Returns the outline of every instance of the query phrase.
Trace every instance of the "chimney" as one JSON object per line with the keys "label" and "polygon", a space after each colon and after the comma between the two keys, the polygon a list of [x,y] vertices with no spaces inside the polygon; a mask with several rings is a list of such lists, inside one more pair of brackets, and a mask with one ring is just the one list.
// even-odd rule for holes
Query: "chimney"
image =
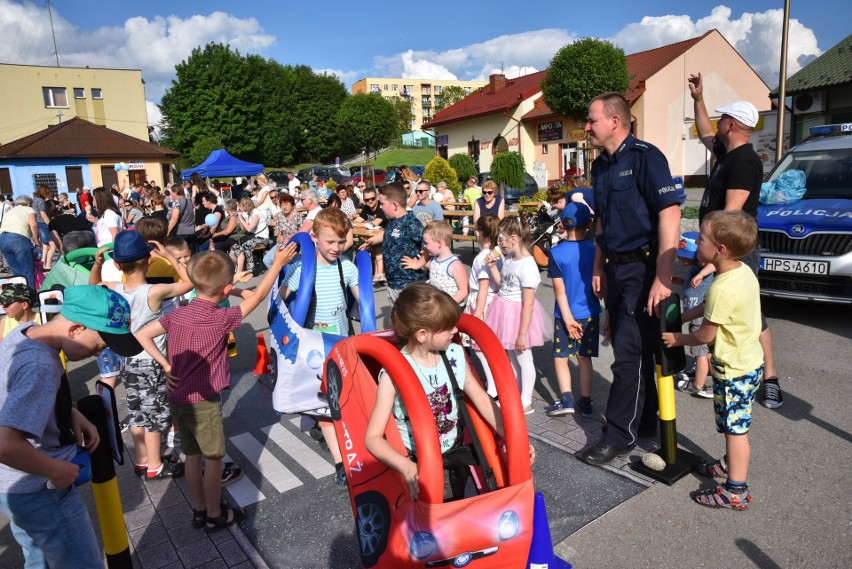
{"label": "chimney", "polygon": [[501,74],[493,74],[489,76],[490,86],[490,92],[495,93],[504,88],[506,83],[506,79],[505,75]]}

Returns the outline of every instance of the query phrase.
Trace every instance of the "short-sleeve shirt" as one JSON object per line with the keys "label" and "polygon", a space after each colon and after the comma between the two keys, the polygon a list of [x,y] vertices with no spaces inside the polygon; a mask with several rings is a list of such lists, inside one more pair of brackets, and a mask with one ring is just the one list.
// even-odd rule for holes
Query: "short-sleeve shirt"
{"label": "short-sleeve shirt", "polygon": [[605,151],[592,164],[592,178],[596,211],[603,224],[603,233],[597,241],[606,252],[629,252],[634,251],[649,243],[658,242],[658,222],[659,212],[668,207],[680,204],[666,158],[656,147],[629,135],[611,157]]}
{"label": "short-sleeve shirt", "polygon": [[172,201],[169,209],[178,210],[179,214],[175,232],[176,235],[194,235],[195,231],[195,227],[194,223],[195,219],[194,209],[188,200],[184,196]]}
{"label": "short-sleeve shirt", "polygon": [[377,207],[375,210],[371,210],[368,206],[364,205],[360,211],[359,216],[367,222],[372,223],[378,219],[382,221],[382,227],[387,223],[387,218],[384,212],[381,207]]}
{"label": "short-sleeve shirt", "polygon": [[36,213],[30,206],[18,205],[6,212],[2,219],[2,225],[0,225],[0,233],[13,233],[24,236],[28,239],[32,239],[31,230],[29,224],[29,215]]}
{"label": "short-sleeve shirt", "polygon": [[173,375],[179,379],[178,385],[169,394],[169,402],[175,405],[190,405],[206,400],[230,386],[230,373],[227,357],[227,345],[228,333],[237,330],[243,321],[240,307],[222,308],[207,300],[195,298],[188,305],[180,307],[158,320],[167,332],[168,355]]}
{"label": "short-sleeve shirt", "polygon": [[759,157],[751,144],[747,143],[737,147],[729,153],[724,153],[719,157],[710,175],[699,209],[699,220],[702,221],[707,213],[725,209],[726,201],[726,194],[729,189],[746,190],[750,193],[741,209],[756,219],[761,185],[763,178],[763,167]]}
{"label": "short-sleeve shirt", "polygon": [[423,205],[419,202],[412,207],[412,212],[420,221],[424,226],[431,221],[440,220],[444,219],[442,206],[437,202],[433,200],[427,205]]}
{"label": "short-sleeve shirt", "polygon": [[[57,351],[38,341],[30,339],[22,333],[34,324],[26,323],[15,329],[0,342],[0,425],[21,431],[32,445],[42,453],[57,460],[70,460],[75,452],[75,445],[61,445],[55,410],[56,396],[62,380],[63,368]],[[45,490],[48,479],[20,471],[0,463],[0,493],[30,493]]]}
{"label": "short-sleeve shirt", "polygon": [[87,222],[75,215],[66,213],[52,219],[48,225],[48,230],[55,231],[62,237],[73,231],[89,231],[90,227]]}
{"label": "short-sleeve shirt", "polygon": [[[586,319],[598,316],[600,312],[600,302],[592,290],[592,277],[595,255],[595,246],[591,241],[564,241],[550,250],[550,260],[548,266],[548,276],[552,278],[559,278],[563,280],[569,307],[574,319]],[[563,318],[559,305],[555,303],[554,314],[556,318]]]}
{"label": "short-sleeve shirt", "polygon": [[763,351],[759,341],[761,329],[761,313],[758,281],[753,272],[749,267],[742,263],[738,268],[716,275],[706,294],[704,319],[719,326],[712,349],[712,371],[714,376],[723,379],[732,379],[754,371],[763,363]]}
{"label": "short-sleeve shirt", "polygon": [[[451,381],[443,361],[439,359],[435,367],[420,366],[404,349],[401,353],[412,366],[424,390],[435,419],[438,432],[440,447],[442,454],[451,449],[458,438],[458,411]],[[404,444],[409,451],[415,452],[415,445],[407,410],[397,394],[393,408],[393,413]],[[465,372],[465,359],[463,349],[460,345],[452,343],[446,350],[446,355],[460,389],[464,390]]]}
{"label": "short-sleeve shirt", "polygon": [[466,188],[463,193],[463,199],[469,203],[471,207],[474,207],[476,201],[482,198],[482,192],[480,186],[475,186]]}
{"label": "short-sleeve shirt", "polygon": [[[346,298],[341,284],[340,275],[337,263],[342,263],[343,281],[347,289],[358,286],[358,278],[357,269],[351,261],[339,258],[334,264],[327,265],[317,262],[316,270],[315,289],[317,299],[313,325],[312,329],[341,336],[348,336],[348,327],[346,309]],[[286,282],[289,290],[294,291],[298,290],[303,266],[299,263]]]}
{"label": "short-sleeve shirt", "polygon": [[402,217],[388,220],[383,239],[383,253],[385,270],[388,286],[394,289],[401,289],[409,284],[423,279],[423,273],[418,270],[404,269],[401,264],[403,256],[416,257],[420,254],[422,242],[423,224],[409,211]]}
{"label": "short-sleeve shirt", "polygon": [[498,295],[507,301],[521,303],[522,299],[522,288],[529,288],[536,290],[541,281],[539,270],[532,256],[527,256],[520,259],[505,258],[503,264],[501,275],[501,285],[498,291]]}
{"label": "short-sleeve shirt", "polygon": [[96,226],[97,236],[97,246],[99,247],[113,242],[114,237],[110,231],[110,228],[117,228],[120,232],[123,227],[123,223],[120,216],[111,209],[106,209],[98,220]]}
{"label": "short-sleeve shirt", "polygon": [[[479,291],[479,282],[484,279],[489,280],[489,293],[495,293],[498,291],[499,287],[496,282],[491,277],[490,270],[485,261],[486,257],[490,254],[491,248],[483,248],[475,257],[471,265],[471,270],[469,276],[469,291],[473,293]],[[502,269],[503,259],[502,255],[497,259],[498,269]]]}

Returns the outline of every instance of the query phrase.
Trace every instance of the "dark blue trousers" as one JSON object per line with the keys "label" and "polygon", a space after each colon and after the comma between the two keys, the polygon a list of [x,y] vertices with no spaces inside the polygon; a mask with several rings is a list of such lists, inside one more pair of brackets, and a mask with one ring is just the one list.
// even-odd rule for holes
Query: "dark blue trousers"
{"label": "dark blue trousers", "polygon": [[658,320],[655,316],[647,314],[646,307],[650,289],[655,275],[655,263],[636,262],[616,264],[610,262],[606,263],[607,289],[607,309],[609,313],[614,362],[611,367],[613,379],[606,410],[607,424],[604,429],[604,441],[623,450],[632,449],[636,443],[638,430],[649,431],[655,429],[657,424],[658,401],[655,380],[655,365],[654,358],[659,349],[660,337]]}

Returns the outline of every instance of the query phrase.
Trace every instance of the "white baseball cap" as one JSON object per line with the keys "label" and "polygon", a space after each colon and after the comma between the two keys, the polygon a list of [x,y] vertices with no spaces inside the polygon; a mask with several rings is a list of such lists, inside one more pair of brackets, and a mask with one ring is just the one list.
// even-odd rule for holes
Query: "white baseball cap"
{"label": "white baseball cap", "polygon": [[738,121],[746,126],[753,129],[757,124],[759,117],[758,111],[754,105],[747,101],[737,101],[721,107],[717,108],[715,112],[721,115],[727,115]]}

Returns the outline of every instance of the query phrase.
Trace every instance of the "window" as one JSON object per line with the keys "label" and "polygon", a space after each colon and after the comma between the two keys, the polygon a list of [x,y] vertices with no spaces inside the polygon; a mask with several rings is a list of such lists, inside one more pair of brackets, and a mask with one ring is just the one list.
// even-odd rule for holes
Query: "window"
{"label": "window", "polygon": [[436,95],[441,94],[442,92],[442,86],[440,85],[435,85],[434,87],[434,91]]}
{"label": "window", "polygon": [[548,153],[548,146],[547,144],[543,144],[541,150],[543,155],[549,154]]}
{"label": "window", "polygon": [[395,92],[399,91],[398,90],[398,86],[397,84],[393,84],[392,86],[392,90]]}
{"label": "window", "polygon": [[464,87],[464,92],[467,96],[468,95],[471,93],[471,87]]}
{"label": "window", "polygon": [[384,84],[383,86],[383,90],[386,91],[388,90],[388,84]]}
{"label": "window", "polygon": [[85,97],[85,92],[84,88],[74,88],[73,90],[75,99],[84,99]]}
{"label": "window", "polygon": [[65,88],[43,87],[43,94],[45,107],[50,108],[69,108],[66,90]]}
{"label": "window", "polygon": [[370,87],[370,92],[373,93],[379,93],[380,91],[379,84],[371,84]]}
{"label": "window", "polygon": [[33,174],[33,178],[34,186],[43,185],[49,187],[56,195],[57,189],[57,178],[55,173],[40,173],[36,174]]}
{"label": "window", "polygon": [[102,92],[103,91],[99,88],[92,88],[91,90],[93,99],[99,99],[97,100],[103,99]]}

